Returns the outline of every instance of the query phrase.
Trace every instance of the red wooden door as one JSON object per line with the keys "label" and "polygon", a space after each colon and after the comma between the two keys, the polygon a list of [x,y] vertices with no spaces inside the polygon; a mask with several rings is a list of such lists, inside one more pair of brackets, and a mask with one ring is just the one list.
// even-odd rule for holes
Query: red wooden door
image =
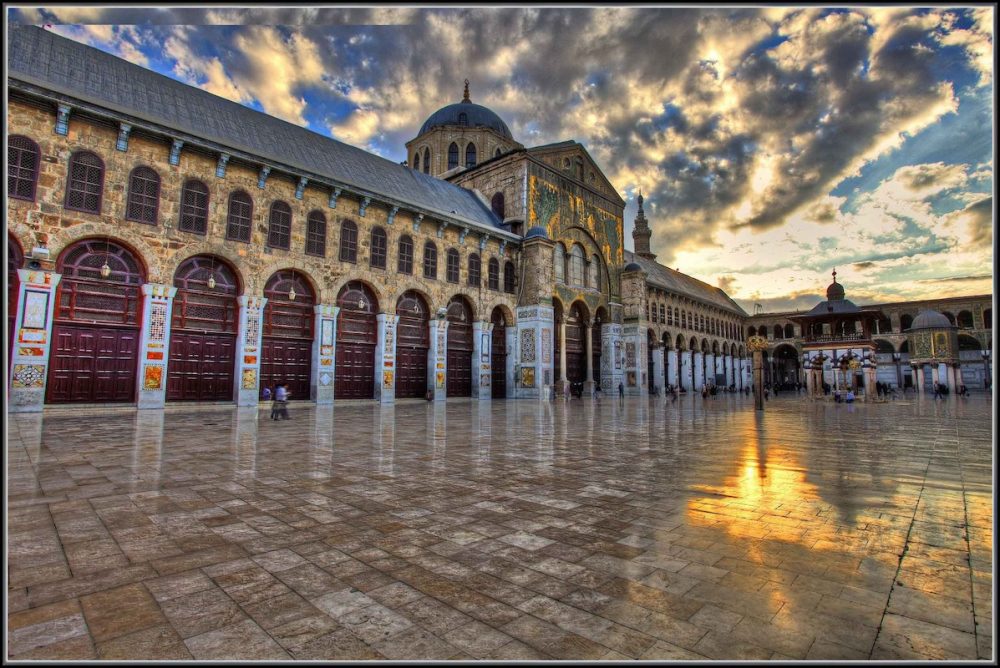
{"label": "red wooden door", "polygon": [[277,337],[263,337],[260,378],[261,393],[265,387],[275,388],[278,382],[286,383],[293,399],[309,399],[311,395],[312,341]]}
{"label": "red wooden door", "polygon": [[221,333],[199,333],[175,331],[171,333],[167,388],[167,400],[202,401],[230,401],[234,399],[233,381],[236,342],[234,335]]}
{"label": "red wooden door", "polygon": [[397,343],[396,368],[396,394],[397,398],[418,397],[424,397],[427,391],[428,384],[427,373],[428,348],[402,346],[400,348]]}
{"label": "red wooden door", "polygon": [[335,399],[370,399],[374,397],[374,367],[375,343],[370,344],[353,342],[338,342],[336,352]]}
{"label": "red wooden door", "polygon": [[447,356],[447,397],[471,397],[473,342],[472,325],[450,322],[448,329]]}
{"label": "red wooden door", "polygon": [[492,375],[491,381],[493,398],[506,398],[506,337],[504,324],[502,318],[498,321],[494,320],[493,324],[491,353]]}
{"label": "red wooden door", "polygon": [[364,283],[353,281],[345,285],[338,296],[338,304],[341,308],[337,324],[334,395],[336,399],[374,399],[375,354],[376,350],[378,302],[372,292]]}
{"label": "red wooden door", "polygon": [[55,324],[53,330],[53,347],[50,358],[50,368],[47,386],[47,403],[96,402],[131,402],[135,400],[136,365],[139,334],[137,330],[78,326]]}
{"label": "red wooden door", "polygon": [[585,324],[578,308],[575,304],[566,323],[566,379],[572,383],[578,383],[586,381],[586,361],[588,352],[585,348],[586,340]]}
{"label": "red wooden door", "polygon": [[429,321],[429,310],[423,298],[413,291],[407,291],[398,299],[396,310],[399,315],[396,346],[396,397],[402,398],[413,397],[425,397],[428,387]]}

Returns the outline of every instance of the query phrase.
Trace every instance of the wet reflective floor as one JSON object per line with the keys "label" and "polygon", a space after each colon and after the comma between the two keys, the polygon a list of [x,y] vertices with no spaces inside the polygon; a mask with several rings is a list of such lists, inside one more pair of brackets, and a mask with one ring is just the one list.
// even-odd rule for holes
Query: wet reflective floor
{"label": "wet reflective floor", "polygon": [[770,400],[764,414],[754,413],[751,398],[648,400],[460,402],[441,404],[291,406],[291,421],[273,421],[261,410],[226,408],[156,411],[117,410],[8,415],[8,658],[63,659],[988,659],[992,657],[993,496],[990,398],[905,400],[878,405],[817,403],[790,396]]}

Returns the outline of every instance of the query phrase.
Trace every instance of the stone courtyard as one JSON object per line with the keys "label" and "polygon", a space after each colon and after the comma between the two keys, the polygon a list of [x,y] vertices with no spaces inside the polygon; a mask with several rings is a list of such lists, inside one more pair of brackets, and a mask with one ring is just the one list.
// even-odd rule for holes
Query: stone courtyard
{"label": "stone courtyard", "polygon": [[270,421],[265,411],[214,406],[167,410],[79,409],[8,415],[8,659],[606,659],[893,659],[990,660],[994,650],[991,607],[993,522],[991,397],[938,401],[913,397],[884,404],[837,404],[779,395],[758,415],[749,396],[716,397],[578,400],[372,404],[291,405],[291,421]]}

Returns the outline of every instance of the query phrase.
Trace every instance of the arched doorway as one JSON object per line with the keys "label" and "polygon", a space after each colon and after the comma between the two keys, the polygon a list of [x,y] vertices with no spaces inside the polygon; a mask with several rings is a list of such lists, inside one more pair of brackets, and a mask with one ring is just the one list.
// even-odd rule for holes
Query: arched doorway
{"label": "arched doorway", "polygon": [[18,269],[22,269],[24,262],[24,255],[20,245],[14,236],[8,233],[8,325],[7,329],[8,335],[8,360],[12,358],[12,347],[15,330],[15,321],[17,313],[19,290],[19,282]]}
{"label": "arched doorway", "polygon": [[785,344],[778,346],[774,353],[774,385],[780,389],[785,390],[793,389],[799,378],[799,369],[800,363],[798,354],[795,348],[790,345]]}
{"label": "arched doorway", "polygon": [[448,329],[447,338],[447,397],[471,397],[473,343],[473,312],[470,304],[464,297],[457,295],[452,297],[447,308]]}
{"label": "arched doorway", "polygon": [[285,382],[294,399],[307,399],[311,398],[311,383],[316,295],[310,283],[304,275],[291,269],[275,272],[265,284],[264,294],[267,299],[264,311],[260,381],[260,393],[266,387],[274,388],[277,383]]}
{"label": "arched doorway", "polygon": [[397,328],[396,359],[396,376],[395,393],[398,398],[425,397],[428,386],[428,358],[430,343],[429,323],[430,311],[427,303],[419,293],[410,289],[401,295],[396,304],[396,312],[399,317]]}
{"label": "arched doorway", "polygon": [[493,323],[491,353],[492,376],[491,381],[493,398],[506,398],[506,369],[507,361],[506,338],[506,322],[503,309],[498,306],[493,309],[491,316],[491,323]]}
{"label": "arched doorway", "polygon": [[607,311],[601,306],[597,311],[592,328],[592,347],[591,351],[593,375],[594,374],[595,388],[601,388],[602,340],[602,323],[607,322]]}
{"label": "arched doorway", "polygon": [[359,281],[350,281],[339,292],[337,302],[340,309],[338,320],[336,342],[335,399],[374,399],[374,384],[378,302],[372,290],[365,284]]}
{"label": "arched doorway", "polygon": [[[74,243],[62,253],[57,264],[57,271],[61,274],[54,320],[46,402],[51,403],[92,402],[135,402],[135,396],[142,302],[141,287],[145,282],[145,271],[137,257],[127,248],[113,241],[89,239]],[[107,277],[101,276],[104,264],[111,268]]]}
{"label": "arched doorway", "polygon": [[[587,380],[586,376],[587,366],[586,333],[587,314],[585,308],[580,302],[575,302],[572,306],[566,321],[566,378],[575,387]],[[578,386],[573,389],[580,390]]]}
{"label": "arched doorway", "polygon": [[235,366],[236,337],[239,321],[238,297],[241,292],[240,282],[234,269],[225,262],[213,256],[199,255],[187,259],[178,267],[174,277],[174,285],[177,289],[173,304],[166,400],[171,401],[228,401],[234,398],[233,378]]}

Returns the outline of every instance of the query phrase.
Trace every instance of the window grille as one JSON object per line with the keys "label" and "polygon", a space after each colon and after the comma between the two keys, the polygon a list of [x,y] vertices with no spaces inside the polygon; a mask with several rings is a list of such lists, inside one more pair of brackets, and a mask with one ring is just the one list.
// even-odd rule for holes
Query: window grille
{"label": "window grille", "polygon": [[10,136],[8,140],[8,195],[13,198],[34,201],[40,160],[40,153],[37,143],[23,136]]}
{"label": "window grille", "polygon": [[269,218],[268,241],[268,245],[273,248],[286,249],[290,248],[291,208],[286,203],[278,201],[272,204]]}
{"label": "window grille", "polygon": [[515,293],[515,283],[516,279],[515,274],[515,267],[513,263],[508,261],[504,266],[504,292],[511,294]]}
{"label": "window grille", "polygon": [[458,166],[459,162],[459,149],[457,144],[453,142],[450,145],[448,151],[448,168],[449,170]]}
{"label": "window grille", "polygon": [[160,191],[160,179],[157,173],[150,168],[143,166],[134,169],[130,175],[129,191],[126,209],[126,220],[155,225],[157,221],[158,204]]}
{"label": "window grille", "polygon": [[99,214],[101,209],[104,174],[104,164],[98,156],[89,152],[77,152],[70,158],[68,174],[67,189],[65,208],[91,213]]}
{"label": "window grille", "polygon": [[247,242],[251,241],[252,200],[248,194],[242,191],[238,191],[231,194],[229,202],[226,239]]}
{"label": "window grille", "polygon": [[467,168],[475,166],[477,163],[477,153],[476,148],[474,144],[470,142],[467,146],[466,150],[465,159],[465,165]]}
{"label": "window grille", "polygon": [[495,258],[491,258],[488,263],[488,289],[493,290],[499,290],[499,261]]}
{"label": "window grille", "polygon": [[207,233],[207,226],[209,191],[205,184],[196,180],[187,180],[182,188],[179,226],[179,230],[203,235]]}
{"label": "window grille", "polygon": [[446,257],[446,280],[451,283],[459,283],[460,259],[458,251],[454,249],[448,249]]}
{"label": "window grille", "polygon": [[386,232],[382,229],[377,227],[372,230],[371,235],[370,265],[374,268],[386,269],[387,261],[387,237]]}
{"label": "window grille", "polygon": [[481,263],[480,256],[474,253],[469,256],[468,265],[468,285],[477,288],[481,286]]}
{"label": "window grille", "polygon": [[435,244],[429,241],[425,243],[424,250],[424,277],[430,279],[436,279],[437,257],[437,250]]}
{"label": "window grille", "polygon": [[404,235],[399,241],[398,252],[398,272],[406,274],[412,274],[413,270],[413,242],[409,236]]}
{"label": "window grille", "polygon": [[320,211],[314,210],[307,215],[307,231],[305,253],[311,255],[325,257],[326,247],[327,222],[324,214]]}
{"label": "window grille", "polygon": [[358,235],[357,225],[352,221],[346,220],[342,222],[340,241],[340,261],[355,263],[357,256],[357,233]]}

